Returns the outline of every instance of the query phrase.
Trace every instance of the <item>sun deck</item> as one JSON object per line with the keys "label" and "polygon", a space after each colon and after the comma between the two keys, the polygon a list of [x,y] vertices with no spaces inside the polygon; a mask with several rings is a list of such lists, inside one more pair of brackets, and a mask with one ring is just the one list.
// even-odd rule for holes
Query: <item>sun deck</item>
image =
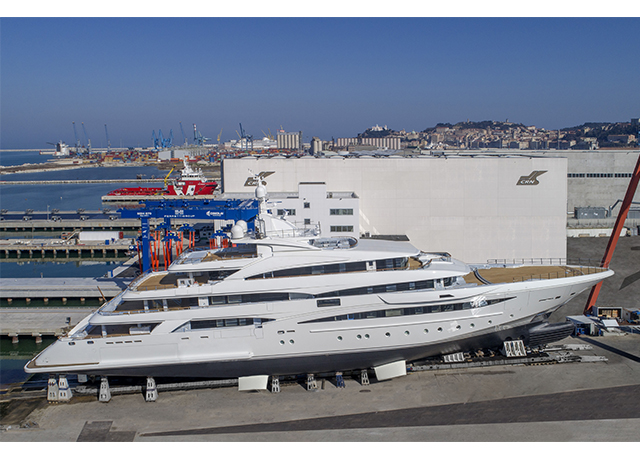
{"label": "sun deck", "polygon": [[543,266],[496,267],[476,270],[464,276],[466,283],[487,284],[509,283],[533,280],[554,279],[572,277],[602,272],[607,270],[606,268],[594,267],[574,267],[563,265],[553,265]]}

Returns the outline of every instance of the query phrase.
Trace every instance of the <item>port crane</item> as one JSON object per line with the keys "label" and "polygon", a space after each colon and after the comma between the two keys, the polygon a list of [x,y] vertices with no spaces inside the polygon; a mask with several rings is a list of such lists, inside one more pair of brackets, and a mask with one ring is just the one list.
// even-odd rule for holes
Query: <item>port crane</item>
{"label": "port crane", "polygon": [[244,140],[244,148],[248,150],[253,150],[253,135],[246,135],[246,133],[242,127],[242,123],[239,123],[240,129],[241,145],[241,149]]}
{"label": "port crane", "polygon": [[154,150],[163,149],[172,147],[173,137],[173,133],[171,128],[169,138],[164,138],[161,129],[158,132],[158,136],[155,135],[155,129],[152,133],[152,137],[153,145]]}
{"label": "port crane", "polygon": [[220,140],[223,129],[221,128],[220,132],[217,137],[217,142],[219,145],[220,141]]}
{"label": "port crane", "polygon": [[182,122],[179,122],[180,129],[183,137],[183,140],[184,146],[187,146],[187,141],[186,136],[183,129],[182,124]]}
{"label": "port crane", "polygon": [[90,154],[91,152],[91,143],[90,139],[89,139],[83,122],[81,122],[82,127],[86,142],[86,153]]}
{"label": "port crane", "polygon": [[107,143],[107,152],[109,153],[111,148],[110,143],[107,127],[107,124],[105,124],[105,131]]}
{"label": "port crane", "polygon": [[80,140],[77,134],[77,132],[75,122],[72,122],[76,144],[75,145],[76,149],[76,153],[78,153],[80,149],[81,145],[80,144]]}
{"label": "port crane", "polygon": [[197,145],[202,146],[204,145],[206,141],[210,141],[212,139],[204,137],[199,131],[197,131],[196,125],[194,122],[193,126],[194,130],[194,143]]}

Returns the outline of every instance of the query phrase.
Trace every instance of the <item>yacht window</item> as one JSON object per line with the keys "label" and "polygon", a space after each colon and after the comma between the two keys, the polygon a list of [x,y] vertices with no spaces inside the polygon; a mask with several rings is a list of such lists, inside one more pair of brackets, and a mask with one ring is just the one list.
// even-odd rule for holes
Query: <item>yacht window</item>
{"label": "yacht window", "polygon": [[[350,319],[356,320],[361,319],[370,319],[387,317],[404,316],[417,315],[457,310],[463,310],[475,308],[471,302],[461,302],[463,303],[440,305],[424,306],[396,309],[379,310],[353,313],[310,320],[301,322],[300,324],[308,323],[327,322],[340,321]],[[501,299],[493,299],[486,304],[504,302],[513,299],[512,297]]]}
{"label": "yacht window", "polygon": [[99,337],[103,336],[103,327],[106,335],[107,336],[132,335],[147,334],[151,333],[156,326],[161,323],[129,323],[127,324],[99,325],[93,325],[89,324],[85,329],[87,337]]}
{"label": "yacht window", "polygon": [[261,328],[263,324],[274,320],[269,318],[227,318],[223,319],[193,320],[183,324],[171,332],[186,332],[192,330],[210,329],[214,328],[237,327],[254,325],[257,327]]}
{"label": "yacht window", "polygon": [[340,306],[340,299],[321,299],[317,300],[317,307],[323,307]]}
{"label": "yacht window", "polygon": [[242,295],[230,295],[228,296],[227,296],[229,304],[242,303]]}
{"label": "yacht window", "polygon": [[144,304],[142,300],[137,300],[133,301],[124,301],[117,306],[116,311],[140,311],[144,310]]}

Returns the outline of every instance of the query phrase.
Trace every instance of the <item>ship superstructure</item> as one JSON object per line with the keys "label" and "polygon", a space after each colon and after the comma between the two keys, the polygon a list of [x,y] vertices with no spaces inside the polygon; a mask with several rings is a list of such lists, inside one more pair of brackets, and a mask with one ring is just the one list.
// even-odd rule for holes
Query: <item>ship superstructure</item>
{"label": "ship superstructure", "polygon": [[189,163],[189,159],[185,156],[183,159],[183,167],[180,177],[176,179],[166,180],[164,187],[132,187],[116,189],[108,193],[106,197],[123,196],[145,196],[168,195],[186,196],[205,195],[211,195],[217,187],[217,182],[208,180],[204,175],[200,167],[195,171]]}

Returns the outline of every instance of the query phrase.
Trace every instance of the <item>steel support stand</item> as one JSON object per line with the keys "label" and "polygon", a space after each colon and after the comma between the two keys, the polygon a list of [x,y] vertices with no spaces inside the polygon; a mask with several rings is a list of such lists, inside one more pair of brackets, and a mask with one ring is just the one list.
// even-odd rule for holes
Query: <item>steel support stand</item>
{"label": "steel support stand", "polygon": [[51,374],[48,379],[47,392],[47,399],[49,403],[57,402],[59,397],[58,382],[55,375]]}
{"label": "steel support stand", "polygon": [[106,376],[102,376],[101,379],[99,395],[99,401],[102,402],[107,403],[111,400],[111,395],[109,386],[108,379]]}
{"label": "steel support stand", "polygon": [[370,383],[367,370],[362,370],[361,373],[360,378],[360,382],[362,386],[366,386],[370,384]]}
{"label": "steel support stand", "polygon": [[157,400],[158,396],[157,386],[153,377],[147,377],[146,392],[145,401],[148,402],[154,402]]}
{"label": "steel support stand", "polygon": [[70,388],[67,380],[66,375],[60,375],[58,383],[58,400],[61,402],[69,402],[72,397],[72,392]]}
{"label": "steel support stand", "polygon": [[307,374],[307,391],[314,391],[318,389],[316,380],[315,379],[314,374]]}
{"label": "steel support stand", "polygon": [[271,383],[271,393],[278,393],[280,392],[280,388],[279,377],[277,376],[272,376]]}

